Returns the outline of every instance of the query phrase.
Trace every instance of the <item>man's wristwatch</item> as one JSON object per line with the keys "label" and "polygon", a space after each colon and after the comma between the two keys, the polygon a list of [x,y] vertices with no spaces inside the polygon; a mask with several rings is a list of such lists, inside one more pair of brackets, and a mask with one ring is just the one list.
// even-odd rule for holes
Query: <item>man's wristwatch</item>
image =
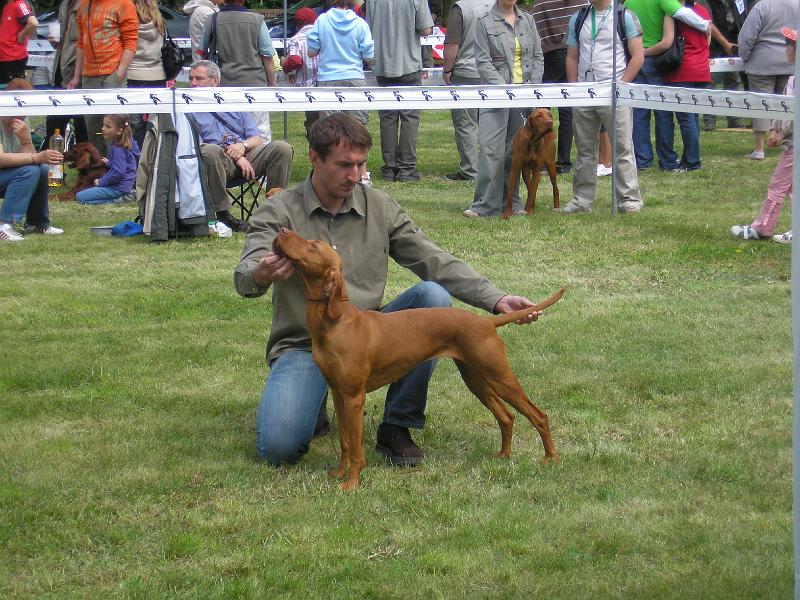
{"label": "man's wristwatch", "polygon": [[245,151],[245,153],[249,151],[249,148],[246,140],[244,140],[241,142],[244,147]]}

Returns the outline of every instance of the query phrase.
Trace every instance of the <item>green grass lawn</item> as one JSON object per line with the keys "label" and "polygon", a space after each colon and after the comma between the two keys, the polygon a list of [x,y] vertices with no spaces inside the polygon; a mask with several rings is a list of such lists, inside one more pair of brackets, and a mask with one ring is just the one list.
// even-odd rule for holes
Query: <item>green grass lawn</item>
{"label": "green grass lawn", "polygon": [[[535,325],[502,329],[513,367],[531,398],[548,412],[561,463],[543,466],[539,437],[523,418],[517,419],[512,460],[496,459],[500,435],[492,417],[466,389],[451,361],[442,359],[432,381],[426,429],[416,436],[427,456],[417,469],[391,469],[373,449],[384,394],[372,393],[366,403],[367,464],[359,490],[343,494],[325,472],[337,462],[337,436],[317,440],[299,467],[275,470],[258,462],[255,451],[255,411],[267,370],[263,358],[271,311],[270,299],[244,300],[235,294],[231,279],[244,239],[203,238],[162,244],[93,236],[88,229],[135,217],[132,205],[89,207],[52,201],[52,221],[67,231],[61,237],[29,236],[19,244],[1,244],[0,314],[0,597],[245,598],[781,598],[792,594],[790,249],[770,242],[744,243],[729,238],[728,227],[751,222],[759,207],[779,151],[760,164],[741,158],[753,146],[750,134],[717,131],[703,136],[703,171],[684,174],[641,173],[645,209],[640,214],[610,217],[609,179],[601,180],[594,214],[567,217],[551,213],[549,184],[542,182],[536,219],[464,219],[474,187],[442,178],[458,165],[448,113],[424,113],[419,144],[419,184],[380,182],[380,157],[376,115],[369,124],[377,143],[368,160],[374,183],[397,199],[432,239],[512,292],[539,299],[566,285],[567,295]],[[288,138],[296,149],[295,182],[309,174],[301,116],[291,115]],[[414,282],[412,274],[392,267],[387,299]],[[564,203],[571,197],[571,175],[558,178]],[[273,129],[281,134],[281,116],[273,114]],[[787,210],[779,230],[791,226]]]}

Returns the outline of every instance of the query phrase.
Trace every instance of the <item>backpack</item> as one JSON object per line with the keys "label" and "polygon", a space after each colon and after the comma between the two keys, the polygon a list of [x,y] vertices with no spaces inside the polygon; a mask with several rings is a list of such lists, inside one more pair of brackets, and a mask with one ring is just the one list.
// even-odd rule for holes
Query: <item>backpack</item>
{"label": "backpack", "polygon": [[208,40],[208,47],[204,51],[204,58],[218,65],[219,61],[217,50],[216,28],[218,12],[215,12],[212,16],[211,21],[210,32]]}
{"label": "backpack", "polygon": [[[626,62],[630,61],[631,55],[629,50],[624,18],[628,9],[622,4],[616,4],[617,18],[617,31],[619,38],[623,45]],[[574,34],[576,40],[580,40],[580,32],[591,10],[591,5],[586,5],[578,11],[575,23]]]}

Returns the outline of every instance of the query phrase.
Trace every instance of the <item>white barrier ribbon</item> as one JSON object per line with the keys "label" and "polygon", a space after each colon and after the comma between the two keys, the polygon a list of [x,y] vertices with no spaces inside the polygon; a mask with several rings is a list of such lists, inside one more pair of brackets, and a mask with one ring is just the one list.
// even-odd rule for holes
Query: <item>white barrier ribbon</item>
{"label": "white barrier ribbon", "polygon": [[172,113],[174,104],[173,91],[167,88],[122,88],[118,89],[42,90],[24,91],[20,90],[0,93],[0,115],[11,116],[95,114],[130,113]]}
{"label": "white barrier ribbon", "polygon": [[793,119],[795,102],[794,96],[790,96],[721,90],[706,89],[619,83],[617,91],[619,104],[639,108],[754,118],[769,119]]}
{"label": "white barrier ribbon", "polygon": [[[611,83],[583,83],[578,84],[511,85],[507,86],[425,86],[337,88],[324,87],[192,88],[141,88],[17,91],[0,94],[0,115],[17,116],[82,114],[263,111],[285,112],[311,110],[439,110],[457,108],[514,108],[521,111],[535,107],[611,106]],[[760,118],[792,118],[794,110],[794,98],[790,96],[618,83],[618,105],[642,108]]]}

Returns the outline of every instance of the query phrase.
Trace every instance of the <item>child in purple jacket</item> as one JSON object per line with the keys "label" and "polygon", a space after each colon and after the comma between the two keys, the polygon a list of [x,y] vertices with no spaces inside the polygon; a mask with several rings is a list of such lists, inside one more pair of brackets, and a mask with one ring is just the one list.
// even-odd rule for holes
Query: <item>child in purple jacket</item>
{"label": "child in purple jacket", "polygon": [[140,153],[137,143],[133,138],[128,115],[106,115],[103,120],[102,135],[110,145],[108,159],[104,160],[109,171],[99,179],[95,180],[95,187],[82,190],[75,195],[78,203],[91,205],[121,202],[122,197],[134,191],[138,159]]}

